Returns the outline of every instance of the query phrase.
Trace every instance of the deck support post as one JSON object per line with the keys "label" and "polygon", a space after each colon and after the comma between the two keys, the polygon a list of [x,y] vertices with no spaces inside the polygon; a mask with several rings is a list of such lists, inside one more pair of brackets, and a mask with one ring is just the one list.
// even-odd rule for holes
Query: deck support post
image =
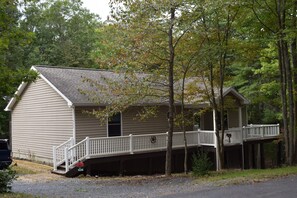
{"label": "deck support post", "polygon": [[261,169],[265,169],[265,158],[264,147],[264,143],[260,143],[259,147],[260,145],[260,161]]}
{"label": "deck support post", "polygon": [[56,153],[56,146],[53,146],[53,167],[54,171],[57,171],[57,166]]}
{"label": "deck support post", "polygon": [[131,134],[130,133],[129,138],[130,142],[129,140],[130,146],[130,154],[133,154],[133,135]]}
{"label": "deck support post", "polygon": [[278,167],[281,166],[282,160],[282,142],[280,141],[277,145],[277,165]]}
{"label": "deck support post", "polygon": [[256,154],[256,167],[257,169],[261,169],[261,154],[262,156],[261,149],[261,144],[259,143],[256,144],[256,150],[257,148],[256,152],[257,156]]}
{"label": "deck support post", "polygon": [[68,148],[66,147],[64,151],[65,161],[65,168],[66,174],[69,170],[69,166],[68,157]]}
{"label": "deck support post", "polygon": [[119,168],[119,175],[122,176],[124,175],[124,160],[121,156],[119,163],[120,167]]}

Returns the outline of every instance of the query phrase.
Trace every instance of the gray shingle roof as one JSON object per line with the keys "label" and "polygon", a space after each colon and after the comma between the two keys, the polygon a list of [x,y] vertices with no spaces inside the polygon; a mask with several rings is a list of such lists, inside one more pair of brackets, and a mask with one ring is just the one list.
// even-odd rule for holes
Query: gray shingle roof
{"label": "gray shingle roof", "polygon": [[107,78],[116,79],[120,78],[120,74],[113,72],[101,70],[93,69],[76,68],[64,67],[40,66],[34,66],[38,72],[44,76],[51,83],[64,95],[76,106],[86,106],[90,105],[91,106],[95,104],[85,95],[80,92],[80,90],[90,90],[90,83],[84,82],[84,78],[87,78],[95,80],[99,80],[103,78]]}
{"label": "gray shingle roof", "polygon": [[[97,98],[104,97],[100,90],[94,86],[92,87],[89,82],[84,81],[85,78],[91,79],[108,86],[106,79],[114,80],[118,82],[118,86],[121,86],[121,84],[125,84],[125,73],[118,73],[110,71],[94,69],[78,68],[61,67],[43,66],[34,66],[35,69],[41,74],[53,85],[67,98],[72,102],[74,106],[91,106],[100,104],[98,103],[94,103],[88,96],[81,93],[81,90],[85,91],[89,90],[95,93]],[[137,102],[140,104],[167,104],[167,97],[146,97]],[[224,88],[224,92],[226,93],[232,89],[233,92],[246,103],[248,101],[232,88]],[[104,103],[100,102],[101,105],[105,105],[109,103],[111,99],[110,95],[109,97],[105,98]],[[141,74],[137,74],[137,78],[140,79],[144,78],[149,75]],[[176,82],[175,88],[180,90],[180,82]],[[203,84],[198,83],[198,87],[203,87]],[[201,96],[197,94],[196,99],[201,98]],[[158,86],[150,84],[151,88]],[[163,88],[164,93],[168,91]]]}

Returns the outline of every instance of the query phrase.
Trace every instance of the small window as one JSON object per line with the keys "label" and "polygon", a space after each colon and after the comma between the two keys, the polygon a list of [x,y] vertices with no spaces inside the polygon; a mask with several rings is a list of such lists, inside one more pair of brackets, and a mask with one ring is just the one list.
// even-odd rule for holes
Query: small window
{"label": "small window", "polygon": [[118,113],[108,119],[108,136],[110,137],[117,136],[121,136],[121,113]]}

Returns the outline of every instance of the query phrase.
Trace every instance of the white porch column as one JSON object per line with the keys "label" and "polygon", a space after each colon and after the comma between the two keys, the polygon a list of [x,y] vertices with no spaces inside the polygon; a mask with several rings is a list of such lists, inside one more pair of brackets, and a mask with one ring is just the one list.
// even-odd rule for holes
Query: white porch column
{"label": "white porch column", "polygon": [[[239,125],[238,125],[241,130],[242,133],[242,126],[243,128],[242,123],[242,108],[240,107],[238,107],[239,121]],[[241,142],[242,144],[243,140],[242,138],[242,142]],[[241,137],[243,138],[243,136]]]}
{"label": "white porch column", "polygon": [[243,137],[244,137],[243,134],[242,118],[242,108],[240,107],[238,107],[239,121],[239,126],[241,134],[241,138],[242,150],[242,169],[244,169],[244,164],[245,160],[243,159],[245,158],[244,154],[244,150]]}
{"label": "white porch column", "polygon": [[216,169],[218,172],[220,165],[219,155],[218,144],[219,142],[217,141],[216,132],[216,118],[215,120],[216,116],[216,112],[214,108],[213,110],[213,123],[214,137],[214,141],[216,156]]}

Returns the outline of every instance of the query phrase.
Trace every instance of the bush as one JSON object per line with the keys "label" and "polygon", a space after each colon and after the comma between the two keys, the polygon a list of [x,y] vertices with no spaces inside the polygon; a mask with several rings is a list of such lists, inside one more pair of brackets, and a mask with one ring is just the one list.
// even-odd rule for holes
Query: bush
{"label": "bush", "polygon": [[207,153],[203,152],[198,152],[197,154],[193,154],[192,159],[193,157],[192,167],[193,175],[196,176],[204,176],[209,174],[209,171],[212,165],[212,163],[209,159]]}
{"label": "bush", "polygon": [[11,190],[11,186],[14,179],[15,181],[16,177],[16,172],[12,170],[9,167],[8,169],[2,170],[0,170],[0,193],[10,192],[9,191]]}

